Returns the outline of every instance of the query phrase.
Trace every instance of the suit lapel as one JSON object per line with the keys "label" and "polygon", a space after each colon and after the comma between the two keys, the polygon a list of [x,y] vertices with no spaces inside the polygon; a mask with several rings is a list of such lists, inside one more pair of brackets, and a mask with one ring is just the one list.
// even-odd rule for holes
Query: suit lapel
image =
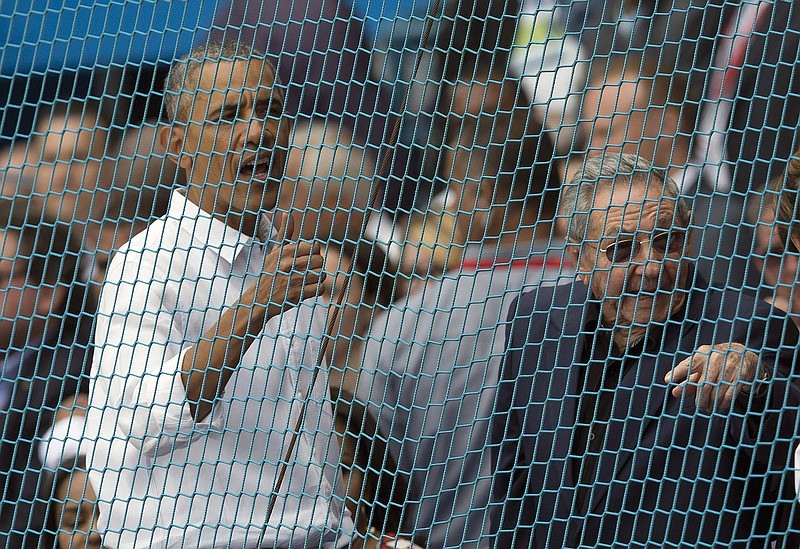
{"label": "suit lapel", "polygon": [[[552,332],[548,334],[548,340],[552,343],[544,350],[543,355],[553,353],[555,366],[552,372],[543,372],[546,378],[535,387],[538,397],[548,404],[544,427],[548,429],[559,429],[555,443],[556,458],[565,459],[571,450],[572,431],[574,427],[581,391],[577,366],[581,368],[586,340],[581,332],[585,322],[586,301],[587,289],[582,283],[577,283],[572,286],[572,292],[563,316],[550,315]],[[563,400],[553,397],[563,394]]]}

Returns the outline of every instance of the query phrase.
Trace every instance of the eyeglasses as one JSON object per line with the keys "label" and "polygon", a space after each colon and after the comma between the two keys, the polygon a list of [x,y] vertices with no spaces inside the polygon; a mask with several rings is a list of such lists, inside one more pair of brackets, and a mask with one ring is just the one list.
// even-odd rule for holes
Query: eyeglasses
{"label": "eyeglasses", "polygon": [[672,229],[667,231],[662,231],[654,234],[649,237],[640,239],[621,239],[603,248],[598,248],[599,251],[604,253],[610,262],[619,264],[628,262],[637,256],[644,242],[649,241],[651,247],[657,252],[664,255],[671,254],[681,251],[683,247],[685,235],[685,231]]}

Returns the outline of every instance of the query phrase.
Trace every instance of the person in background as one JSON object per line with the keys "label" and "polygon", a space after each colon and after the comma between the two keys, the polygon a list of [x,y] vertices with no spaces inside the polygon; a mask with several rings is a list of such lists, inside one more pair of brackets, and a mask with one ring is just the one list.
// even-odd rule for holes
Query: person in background
{"label": "person in background", "polygon": [[336,433],[339,438],[342,454],[341,464],[346,491],[346,504],[355,520],[357,535],[350,546],[356,549],[419,549],[408,538],[396,535],[400,525],[404,499],[407,493],[407,487],[402,478],[395,475],[396,465],[386,450],[386,446],[375,439],[376,426],[374,418],[368,414],[363,404],[357,401],[347,389],[332,388],[332,396],[335,403],[334,414]]}
{"label": "person in background", "polygon": [[102,537],[97,529],[96,496],[88,477],[88,471],[85,454],[64,460],[58,465],[52,482],[53,488],[53,495],[48,513],[47,529],[56,533],[55,549],[100,549],[102,545]]}
{"label": "person in background", "polygon": [[33,133],[27,140],[13,143],[3,163],[4,178],[2,192],[4,196],[29,195],[34,194],[45,197],[45,208],[64,222],[85,222],[94,215],[102,214],[103,201],[93,199],[95,193],[102,190],[104,180],[101,176],[101,161],[109,145],[110,133],[107,123],[93,101],[56,102],[49,108],[41,107]]}
{"label": "person in background", "polygon": [[[445,130],[445,145],[437,162],[441,181],[446,182],[444,189],[433,198],[428,209],[414,211],[395,240],[404,242],[400,270],[410,278],[428,279],[460,265],[468,242],[480,242],[485,236],[494,242],[501,240],[511,243],[513,231],[519,228],[524,235],[522,242],[529,243],[536,237],[547,240],[552,226],[538,222],[553,218],[555,201],[540,200],[542,192],[559,188],[560,178],[557,169],[549,170],[538,163],[542,158],[557,164],[550,133],[544,132],[537,112],[530,108],[513,79],[497,71],[480,73],[473,81],[457,83],[451,91],[451,116]],[[526,185],[511,185],[511,181],[535,171],[539,180],[531,183],[538,191],[527,194]],[[492,208],[496,181],[501,181],[499,201],[508,200],[508,215],[505,219],[500,208]]]}
{"label": "person in background", "polygon": [[[370,185],[375,169],[374,162],[352,140],[346,129],[326,120],[314,119],[311,124],[301,124],[295,127],[287,161],[286,178],[294,184],[283,186],[279,206],[290,212],[302,240],[317,241],[324,245],[325,269],[330,281],[326,286],[325,298],[335,301],[342,286],[346,286],[346,296],[342,308],[338,308],[334,342],[328,345],[326,359],[331,368],[330,386],[340,388],[345,369],[357,370],[361,347],[372,317],[374,307],[386,307],[393,301],[396,266],[376,242],[361,235],[370,198]],[[330,313],[332,317],[336,308],[332,307]],[[347,271],[353,262],[353,271]]]}
{"label": "person in background", "polygon": [[46,519],[46,534],[52,540],[43,540],[42,547],[53,547],[57,549],[101,549],[102,539],[97,529],[96,494],[89,480],[86,459],[86,449],[89,442],[85,430],[85,417],[89,402],[87,394],[81,393],[65,399],[56,411],[53,425],[46,431],[37,445],[37,454],[45,472],[42,484],[42,500],[49,502]]}
{"label": "person in background", "polygon": [[[454,95],[455,112],[447,127],[449,145],[442,154],[442,172],[450,180],[443,215],[453,222],[437,243],[445,254],[444,271],[438,278],[422,279],[423,284],[374,319],[367,338],[356,389],[357,398],[378,421],[377,440],[385,444],[409,486],[400,533],[429,548],[486,546],[489,526],[486,517],[492,483],[488,450],[488,432],[502,355],[505,326],[502,320],[505,309],[521,289],[554,282],[563,274],[558,238],[552,234],[553,201],[550,192],[558,187],[559,177],[552,166],[555,146],[533,110],[516,102],[514,82],[487,78],[459,86]],[[416,265],[419,271],[429,270],[428,262]]]}
{"label": "person in background", "polygon": [[609,153],[591,157],[561,193],[562,205],[569,220],[568,251],[577,269],[577,281],[524,293],[510,306],[506,356],[502,368],[491,432],[494,485],[491,519],[497,547],[691,546],[768,547],[780,532],[772,527],[786,505],[774,488],[785,475],[793,446],[800,399],[795,363],[798,329],[781,312],[747,294],[710,288],[685,254],[691,245],[690,212],[674,180],[635,155]]}
{"label": "person in background", "polygon": [[[335,302],[341,288],[345,288],[343,303],[339,308],[333,328],[335,336],[333,341],[327,348],[327,359],[330,366],[330,384],[353,395],[365,344],[373,319],[392,304],[395,299],[395,284],[397,269],[379,246],[366,238],[357,243],[347,242],[342,246],[330,241],[325,252],[325,269],[332,282],[326,286],[326,295]],[[330,319],[335,309],[331,307]]]}
{"label": "person in background", "polygon": [[[792,257],[800,247],[800,226],[798,222],[800,218],[800,149],[789,161],[784,177],[771,180],[769,187],[771,198],[768,202],[769,207],[774,208],[775,228],[779,238],[786,248],[792,252]],[[800,499],[800,445],[796,445],[794,454],[795,488],[795,500]],[[800,521],[795,513],[793,520],[793,540],[795,544],[800,543]],[[798,283],[795,278],[792,287],[792,296],[797,293]],[[788,263],[790,269],[792,260],[790,256]],[[794,309],[793,302],[790,311]]]}
{"label": "person in background", "polygon": [[646,63],[634,55],[614,55],[605,60],[597,59],[593,62],[588,84],[581,101],[581,112],[577,129],[577,140],[585,146],[584,150],[573,150],[573,165],[566,176],[571,177],[586,157],[603,152],[622,152],[636,154],[659,168],[678,173],[686,166],[690,150],[690,138],[697,111],[690,103],[683,103],[680,99],[685,92],[685,78],[679,74],[671,75],[658,74],[656,66]]}
{"label": "person in background", "polygon": [[314,118],[311,122],[298,124],[293,130],[293,137],[287,161],[286,178],[295,184],[282,186],[280,208],[291,211],[303,239],[323,242],[350,243],[357,242],[361,236],[363,223],[370,200],[371,185],[375,175],[375,160],[360,146],[355,143],[346,127],[338,125],[329,120]]}
{"label": "person in background", "polygon": [[55,410],[63,398],[87,390],[89,369],[92,354],[90,346],[94,307],[84,281],[80,277],[80,248],[71,236],[69,225],[47,217],[36,202],[23,198],[15,200],[5,198],[0,201],[0,345],[2,360],[0,364],[0,431],[3,435],[0,441],[0,547],[39,547],[44,515],[37,499],[41,473],[41,467],[33,442],[52,424]]}
{"label": "person in background", "polygon": [[761,275],[761,285],[759,289],[764,300],[786,313],[800,327],[800,292],[794,291],[798,273],[798,260],[800,256],[792,245],[787,246],[778,234],[778,227],[775,217],[775,203],[774,196],[783,184],[783,175],[770,182],[764,192],[753,194],[749,205],[747,219],[755,228],[755,235],[753,253],[751,261]]}
{"label": "person in background", "polygon": [[[290,127],[283,110],[284,94],[273,65],[247,45],[227,42],[202,45],[174,63],[165,83],[165,104],[170,123],[159,130],[159,141],[186,176],[187,186],[172,193],[168,212],[116,252],[106,273],[97,320],[87,427],[94,436],[88,455],[90,481],[98,494],[99,528],[108,547],[185,546],[208,548],[222,545],[285,548],[297,546],[344,547],[353,525],[343,503],[326,374],[316,362],[329,308],[316,299],[325,281],[320,245],[299,241],[289,215],[277,208],[284,173]],[[284,456],[293,439],[296,443],[294,455]],[[283,478],[280,463],[288,463]]]}
{"label": "person in background", "polygon": [[98,193],[96,200],[104,204],[104,208],[88,221],[84,234],[83,246],[87,253],[88,261],[81,267],[86,269],[92,282],[91,289],[99,300],[99,293],[112,253],[148,226],[150,222],[166,214],[172,191],[185,185],[184,175],[173,162],[166,161],[166,152],[156,138],[157,125],[152,121],[141,126],[126,128],[116,149],[103,159],[102,173],[113,181],[108,187],[108,193]]}

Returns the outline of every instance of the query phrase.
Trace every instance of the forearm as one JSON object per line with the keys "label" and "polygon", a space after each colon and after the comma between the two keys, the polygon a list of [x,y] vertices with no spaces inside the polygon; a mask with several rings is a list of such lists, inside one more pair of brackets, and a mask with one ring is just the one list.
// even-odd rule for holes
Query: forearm
{"label": "forearm", "polygon": [[181,365],[182,377],[192,415],[197,421],[205,418],[211,411],[214,400],[221,395],[231,376],[239,364],[242,356],[262,330],[267,320],[281,313],[283,308],[273,302],[267,305],[259,304],[256,297],[259,288],[255,285],[246,291],[238,302],[224,312],[217,323],[209,329],[197,343],[187,351]]}

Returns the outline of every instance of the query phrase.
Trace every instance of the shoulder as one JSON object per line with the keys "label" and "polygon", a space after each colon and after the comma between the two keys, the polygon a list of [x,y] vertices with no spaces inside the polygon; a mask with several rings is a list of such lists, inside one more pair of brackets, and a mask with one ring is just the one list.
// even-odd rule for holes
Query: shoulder
{"label": "shoulder", "polygon": [[510,313],[519,316],[528,316],[543,313],[551,313],[554,307],[564,307],[568,305],[585,303],[588,296],[588,289],[582,282],[572,281],[571,282],[554,286],[543,286],[521,294],[512,304]]}
{"label": "shoulder", "polygon": [[740,319],[744,320],[757,319],[765,319],[780,313],[768,303],[748,293],[711,287],[709,288],[700,287],[692,289],[691,299],[697,304],[702,304],[702,317],[706,319],[722,318],[732,320]]}
{"label": "shoulder", "polygon": [[159,264],[173,264],[175,253],[191,251],[192,242],[180,228],[179,220],[167,217],[163,217],[154,221],[143,230],[135,235],[115,252],[109,265],[106,275],[106,281],[116,282],[131,281],[136,278],[149,278],[153,275],[147,269],[157,269]]}
{"label": "shoulder", "polygon": [[753,342],[763,340],[769,342],[770,346],[794,345],[797,337],[797,331],[792,320],[785,313],[753,295],[746,293],[716,288],[693,289],[691,295],[692,303],[689,318],[704,330],[711,330],[719,337],[745,338]]}
{"label": "shoulder", "polygon": [[384,339],[390,338],[392,341],[396,341],[401,331],[413,329],[422,313],[426,311],[432,314],[441,311],[444,293],[441,281],[436,281],[419,288],[414,292],[391,304],[384,309],[375,309],[370,327],[370,333],[377,338]]}

